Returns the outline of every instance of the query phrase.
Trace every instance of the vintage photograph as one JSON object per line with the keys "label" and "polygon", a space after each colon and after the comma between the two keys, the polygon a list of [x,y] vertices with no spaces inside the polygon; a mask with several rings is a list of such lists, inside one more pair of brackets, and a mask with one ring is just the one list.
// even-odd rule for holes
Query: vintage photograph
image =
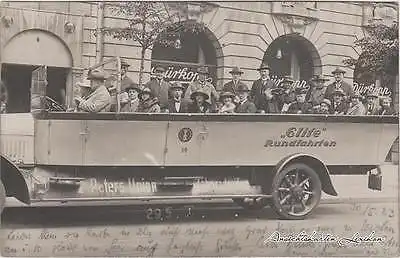
{"label": "vintage photograph", "polygon": [[2,257],[196,257],[245,257],[399,256],[399,66],[398,2],[348,1],[86,1],[0,1],[0,139],[1,153],[0,210],[1,214],[0,249]]}

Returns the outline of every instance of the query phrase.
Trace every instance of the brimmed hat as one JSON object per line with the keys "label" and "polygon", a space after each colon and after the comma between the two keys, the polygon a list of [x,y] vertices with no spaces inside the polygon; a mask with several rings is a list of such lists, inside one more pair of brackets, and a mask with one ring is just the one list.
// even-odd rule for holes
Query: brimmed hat
{"label": "brimmed hat", "polygon": [[190,99],[194,99],[196,95],[203,95],[206,101],[209,97],[208,94],[203,91],[204,90],[198,89],[200,90],[197,90],[192,93],[191,93],[190,97],[192,98]]}
{"label": "brimmed hat", "polygon": [[332,95],[337,95],[344,96],[345,94],[343,90],[341,89],[337,89],[333,91]]}
{"label": "brimmed hat", "polygon": [[184,88],[186,87],[182,86],[183,85],[179,82],[174,82],[170,87],[170,89],[181,89],[182,91],[186,89]]}
{"label": "brimmed hat", "polygon": [[94,70],[89,71],[87,79],[90,80],[97,80],[102,81],[106,80],[106,78],[104,72],[103,72],[99,70],[96,69]]}
{"label": "brimmed hat", "polygon": [[201,74],[209,74],[208,67],[206,66],[201,66],[203,67],[199,67],[197,70],[198,73]]}
{"label": "brimmed hat", "polygon": [[378,98],[379,97],[378,93],[374,91],[371,91],[367,93],[366,97],[368,98],[373,97],[374,98]]}
{"label": "brimmed hat", "polygon": [[235,97],[235,96],[236,95],[231,92],[224,92],[220,95],[220,99],[222,99],[228,97],[232,98]]}
{"label": "brimmed hat", "polygon": [[161,66],[157,66],[154,70],[154,72],[165,72],[166,71],[165,68],[164,68]]}
{"label": "brimmed hat", "polygon": [[351,97],[351,98],[355,98],[362,99],[363,97],[359,91],[358,91],[354,92],[354,93]]}
{"label": "brimmed hat", "polygon": [[295,89],[295,94],[299,95],[302,94],[307,94],[308,90],[308,89],[300,87],[299,87]]}
{"label": "brimmed hat", "polygon": [[258,71],[265,70],[270,70],[271,69],[269,65],[265,63],[262,63],[260,67],[257,69]]}
{"label": "brimmed hat", "polygon": [[334,74],[343,73],[343,74],[347,72],[343,70],[338,67],[333,71],[332,70],[332,74]]}
{"label": "brimmed hat", "polygon": [[246,85],[242,83],[243,84],[239,84],[236,91],[239,92],[249,92],[250,90],[247,85]]}
{"label": "brimmed hat", "polygon": [[135,90],[140,93],[141,91],[141,89],[140,89],[138,84],[134,83],[132,83],[130,84],[123,89],[126,93],[127,92],[131,89]]}
{"label": "brimmed hat", "polygon": [[328,105],[330,108],[331,104],[331,101],[328,99],[323,99],[321,103],[321,104],[324,103]]}
{"label": "brimmed hat", "polygon": [[235,67],[228,73],[233,74],[243,74],[244,72],[242,70],[241,71],[239,67]]}
{"label": "brimmed hat", "polygon": [[314,75],[311,79],[311,81],[316,81],[325,82],[330,80],[325,78],[321,75]]}
{"label": "brimmed hat", "polygon": [[152,89],[146,88],[145,88],[142,90],[141,91],[139,95],[140,96],[142,96],[144,94],[150,94],[148,95],[153,96],[153,94],[151,90]]}
{"label": "brimmed hat", "polygon": [[129,67],[130,66],[127,62],[126,60],[121,60],[121,67]]}

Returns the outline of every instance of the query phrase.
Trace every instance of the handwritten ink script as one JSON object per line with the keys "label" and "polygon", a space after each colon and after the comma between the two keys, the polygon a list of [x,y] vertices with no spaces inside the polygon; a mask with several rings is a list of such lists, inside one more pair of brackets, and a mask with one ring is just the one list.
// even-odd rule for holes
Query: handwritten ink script
{"label": "handwritten ink script", "polygon": [[397,207],[395,203],[377,204],[367,204],[347,203],[333,209],[330,205],[321,206],[312,220],[288,221],[281,221],[270,217],[251,219],[245,216],[242,220],[240,215],[238,219],[228,218],[223,221],[196,219],[183,223],[177,222],[155,223],[144,225],[120,225],[84,227],[71,227],[39,229],[35,228],[23,229],[3,228],[1,234],[1,250],[3,256],[142,256],[150,257],[155,256],[297,256],[398,256],[399,244],[398,232]]}

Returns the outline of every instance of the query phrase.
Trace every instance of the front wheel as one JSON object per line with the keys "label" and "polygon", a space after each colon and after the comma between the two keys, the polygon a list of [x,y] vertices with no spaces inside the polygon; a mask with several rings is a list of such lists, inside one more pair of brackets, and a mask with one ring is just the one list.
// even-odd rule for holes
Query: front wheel
{"label": "front wheel", "polygon": [[281,218],[295,220],[303,219],[312,213],[315,207],[317,207],[321,198],[321,182],[317,173],[312,168],[305,164],[301,163],[294,163],[287,166],[274,177],[272,185],[272,207]]}

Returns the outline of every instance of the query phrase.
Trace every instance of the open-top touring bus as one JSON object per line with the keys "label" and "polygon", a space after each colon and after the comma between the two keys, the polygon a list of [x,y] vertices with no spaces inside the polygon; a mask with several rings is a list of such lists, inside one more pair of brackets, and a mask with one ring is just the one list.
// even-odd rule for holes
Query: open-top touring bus
{"label": "open-top touring bus", "polygon": [[[51,108],[38,109],[29,113],[1,114],[1,184],[3,196],[12,196],[24,203],[31,204],[44,202],[59,205],[70,202],[127,201],[144,201],[184,199],[229,199],[246,208],[259,209],[267,205],[271,206],[282,219],[302,219],[311,213],[319,203],[322,191],[329,195],[338,195],[332,183],[330,174],[369,174],[369,188],[380,190],[382,177],[379,167],[384,161],[391,147],[398,136],[398,117],[270,114],[182,114],[160,113],[89,113],[54,111],[54,105],[46,105]],[[38,91],[37,87],[45,84],[45,68],[34,70],[31,94],[38,93],[43,103],[45,96],[45,86]],[[47,97],[47,104],[51,102]]]}

